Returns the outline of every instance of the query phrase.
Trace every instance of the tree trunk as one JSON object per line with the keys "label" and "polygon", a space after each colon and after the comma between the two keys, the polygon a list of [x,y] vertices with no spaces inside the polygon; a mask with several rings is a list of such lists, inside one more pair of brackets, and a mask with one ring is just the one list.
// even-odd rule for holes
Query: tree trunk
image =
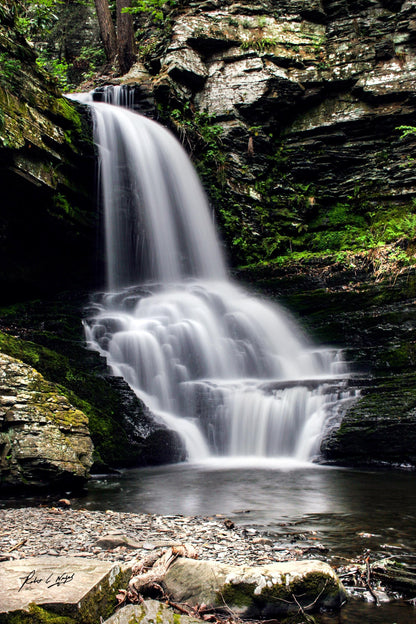
{"label": "tree trunk", "polygon": [[108,2],[107,0],[94,0],[99,24],[101,38],[103,43],[106,56],[109,62],[113,62],[117,53],[117,42],[114,24],[111,15]]}
{"label": "tree trunk", "polygon": [[131,6],[131,0],[117,0],[117,47],[119,67],[122,74],[127,73],[135,61],[135,50],[134,37],[133,20],[131,14],[122,12],[123,8]]}

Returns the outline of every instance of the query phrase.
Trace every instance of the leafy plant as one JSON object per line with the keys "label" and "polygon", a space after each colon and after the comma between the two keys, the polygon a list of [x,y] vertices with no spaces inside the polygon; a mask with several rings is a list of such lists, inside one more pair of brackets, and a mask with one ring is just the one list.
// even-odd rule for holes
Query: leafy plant
{"label": "leafy plant", "polygon": [[408,136],[409,135],[416,135],[416,127],[414,126],[403,125],[396,128],[396,129],[401,131],[401,137],[399,138],[404,138]]}
{"label": "leafy plant", "polygon": [[3,51],[0,55],[0,65],[1,69],[0,76],[0,84],[6,87],[12,86],[16,78],[16,74],[22,70],[22,66],[20,61],[15,58],[11,58]]}
{"label": "leafy plant", "polygon": [[48,31],[53,23],[59,19],[55,11],[57,6],[64,3],[62,0],[22,0],[19,5],[20,10],[17,19],[17,26],[24,36],[30,40],[36,35],[37,37],[42,32]]}
{"label": "leafy plant", "polygon": [[156,23],[162,24],[165,20],[167,8],[172,8],[176,6],[176,0],[134,0],[132,7],[126,7],[122,9],[122,12],[135,14],[140,13],[146,14],[148,16]]}

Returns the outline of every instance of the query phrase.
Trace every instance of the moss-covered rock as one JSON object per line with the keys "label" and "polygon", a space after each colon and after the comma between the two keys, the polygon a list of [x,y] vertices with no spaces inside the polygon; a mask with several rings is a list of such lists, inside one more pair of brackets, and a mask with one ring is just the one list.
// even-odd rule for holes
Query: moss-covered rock
{"label": "moss-covered rock", "polygon": [[20,487],[38,487],[49,488],[78,485],[82,485],[88,477],[93,460],[92,455],[93,448],[88,429],[88,418],[84,413],[72,405],[54,384],[45,380],[36,370],[20,361],[4,354],[0,354],[0,486],[16,489]]}
{"label": "moss-covered rock", "polygon": [[1,309],[0,322],[0,351],[24,362],[33,367],[47,379],[58,385],[60,394],[66,397],[71,404],[88,416],[90,434],[94,445],[94,471],[105,471],[112,468],[156,464],[183,460],[185,456],[183,444],[176,433],[170,431],[155,420],[152,414],[122,379],[113,376],[102,357],[97,353],[86,349],[83,332],[82,319],[88,299],[87,295],[66,293],[55,300],[45,301],[38,300]]}
{"label": "moss-covered rock", "polygon": [[230,611],[236,616],[247,618],[269,618],[299,610],[299,606],[317,611],[322,608],[338,609],[345,599],[345,592],[336,574],[328,564],[316,560],[283,562],[258,567],[246,566],[233,566],[216,562],[179,558],[169,569],[164,579],[163,584],[167,592],[175,601],[187,603],[194,606],[204,604],[209,608]]}
{"label": "moss-covered rock", "polygon": [[201,621],[192,617],[187,615],[177,613],[171,608],[164,603],[153,600],[144,600],[138,605],[128,605],[120,609],[105,622],[105,624],[197,624]]}
{"label": "moss-covered rock", "polygon": [[416,375],[406,374],[386,379],[374,380],[370,387],[363,390],[363,395],[346,413],[339,428],[323,441],[322,450],[327,461],[352,466],[392,466],[400,468],[416,468]]}

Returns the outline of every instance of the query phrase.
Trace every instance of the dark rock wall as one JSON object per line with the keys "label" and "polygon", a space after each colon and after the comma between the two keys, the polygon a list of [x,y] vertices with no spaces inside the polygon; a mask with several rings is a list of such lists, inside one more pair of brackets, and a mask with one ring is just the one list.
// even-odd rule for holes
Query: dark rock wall
{"label": "dark rock wall", "polygon": [[0,2],[0,182],[2,190],[2,215],[0,227],[0,300],[7,301],[26,298],[34,294],[57,291],[70,285],[91,283],[96,224],[94,204],[94,160],[90,127],[86,119],[80,115],[75,106],[59,93],[54,83],[37,67],[35,54],[15,28],[14,2]]}
{"label": "dark rock wall", "polygon": [[351,383],[360,393],[358,400],[348,408],[337,428],[333,429],[323,442],[321,451],[326,462],[351,466],[416,468],[416,276],[414,267],[400,270],[394,275],[377,274],[374,267],[365,255],[357,255],[347,268],[343,263],[327,265],[324,260],[274,268],[245,269],[237,274],[239,278],[291,310],[311,337],[319,343],[343,348],[352,373]]}

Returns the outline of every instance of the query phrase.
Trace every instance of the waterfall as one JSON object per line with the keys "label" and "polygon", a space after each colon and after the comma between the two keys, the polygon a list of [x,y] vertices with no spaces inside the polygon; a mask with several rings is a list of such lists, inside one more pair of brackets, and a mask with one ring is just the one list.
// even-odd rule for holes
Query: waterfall
{"label": "waterfall", "polygon": [[[294,322],[280,307],[252,296],[229,279],[219,242],[210,215],[208,203],[196,174],[183,148],[168,131],[156,123],[129,110],[106,103],[89,102],[93,109],[95,141],[98,147],[102,205],[104,213],[108,287],[106,293],[96,297],[90,317],[85,324],[88,345],[105,356],[114,374],[121,375],[158,418],[183,436],[190,460],[199,460],[211,456],[289,457],[304,461],[317,456],[325,426],[342,404],[353,396],[344,381],[347,371],[338,351],[312,346]],[[119,94],[113,92],[109,100],[116,103]]]}

